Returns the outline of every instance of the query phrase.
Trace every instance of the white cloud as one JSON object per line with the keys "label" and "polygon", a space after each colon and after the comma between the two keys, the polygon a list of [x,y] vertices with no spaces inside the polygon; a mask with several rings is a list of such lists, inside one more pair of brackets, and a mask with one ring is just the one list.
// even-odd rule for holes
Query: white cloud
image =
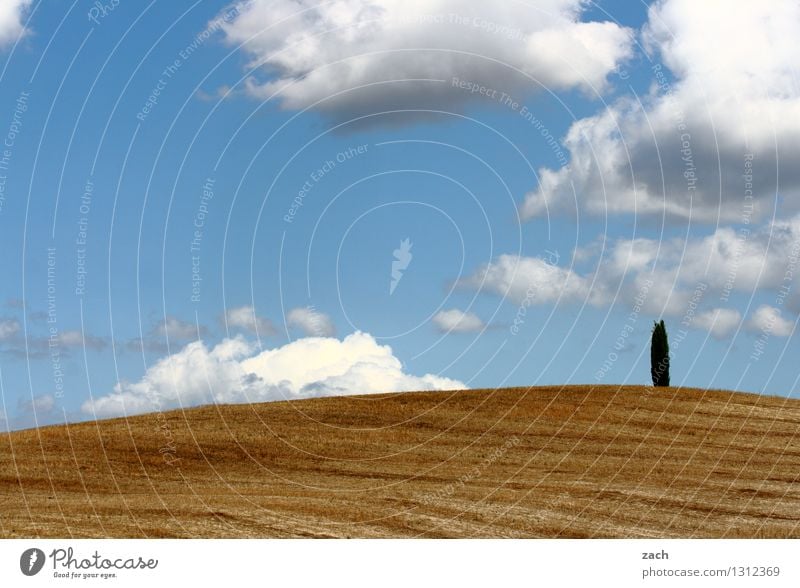
{"label": "white cloud", "polygon": [[[749,227],[746,232],[726,227],[719,228],[707,236],[658,240],[641,238],[594,244],[576,251],[574,259],[584,270],[556,265],[552,260],[511,255],[501,255],[459,282],[460,286],[504,296],[517,304],[537,305],[559,303],[585,303],[598,307],[620,303],[624,309],[636,305],[647,313],[675,317],[690,317],[692,327],[709,330],[716,338],[724,338],[735,330],[742,318],[739,312],[730,308],[711,307],[713,301],[730,301],[735,293],[775,292],[785,297],[787,308],[800,308],[800,301],[786,294],[786,286],[791,286],[800,266],[800,215],[793,218],[776,221],[758,229]],[[786,333],[786,325],[776,320],[775,333]]]}
{"label": "white cloud", "polygon": [[307,336],[328,337],[335,335],[335,327],[330,317],[316,310],[312,307],[302,307],[291,309],[287,315],[287,322],[290,326],[300,328]]}
{"label": "white cloud", "polygon": [[780,309],[767,305],[762,305],[755,311],[746,325],[750,331],[757,333],[765,333],[781,337],[787,337],[791,335],[795,324],[791,321],[782,317]]}
{"label": "white cloud", "polygon": [[243,306],[227,310],[225,317],[225,322],[230,327],[244,329],[253,333],[257,333],[260,336],[269,336],[275,334],[276,331],[272,323],[267,319],[257,315],[253,306]]}
{"label": "white cloud", "polygon": [[[538,89],[538,83],[550,89],[580,88],[592,92],[604,89],[606,77],[620,61],[631,55],[632,32],[611,22],[580,22],[586,3],[582,0],[540,0],[535,8],[523,3],[509,2],[482,3],[471,0],[336,0],[320,3],[303,0],[255,0],[235,20],[222,26],[229,44],[243,44],[254,65],[263,66],[269,81],[248,78],[247,91],[262,99],[280,90],[284,106],[298,110],[324,100],[317,108],[339,118],[393,109],[436,107],[455,108],[474,97],[468,92],[454,90],[451,81],[454,76],[506,92],[521,88]],[[417,80],[394,83],[384,83],[393,80]],[[535,83],[518,72],[531,76]]]}
{"label": "white cloud", "polygon": [[554,265],[543,259],[504,254],[480,268],[471,276],[459,282],[459,286],[486,290],[502,296],[506,296],[515,302],[520,303],[527,300],[534,304],[544,304],[558,301],[569,302],[585,299],[590,296],[596,296],[599,292],[591,289],[589,281],[571,270]]}
{"label": "white cloud", "polygon": [[51,413],[55,407],[56,402],[54,396],[48,394],[36,396],[31,399],[20,399],[18,405],[21,412],[28,414],[45,415]]}
{"label": "white cloud", "polygon": [[18,38],[25,33],[24,25],[22,21],[30,5],[32,0],[3,0],[0,4],[0,48],[11,44]]}
{"label": "white cloud", "polygon": [[456,309],[451,309],[438,312],[432,319],[435,326],[442,332],[454,332],[458,333],[477,332],[483,330],[486,325],[476,314]]}
{"label": "white cloud", "polygon": [[741,321],[741,316],[740,312],[734,309],[724,308],[714,308],[714,309],[702,312],[698,314],[694,317],[694,326],[709,331],[712,337],[719,339],[725,339],[731,335],[736,329]]}
{"label": "white cloud", "polygon": [[417,377],[403,372],[401,361],[394,356],[390,347],[378,345],[374,338],[366,333],[356,332],[341,340],[330,338],[304,338],[277,348],[258,353],[257,347],[242,338],[226,339],[210,349],[201,341],[192,342],[179,352],[160,360],[150,367],[140,381],[119,383],[110,394],[86,401],[82,407],[83,412],[101,417],[140,413],[156,410],[214,402],[221,403],[259,402],[322,396],[366,394],[419,390],[461,389],[466,386],[458,381],[429,374]]}
{"label": "white cloud", "polygon": [[8,319],[4,320],[0,320],[0,341],[5,341],[11,339],[17,335],[20,330],[20,326],[19,322],[15,319]]}
{"label": "white cloud", "polygon": [[[525,199],[520,211],[528,219],[556,212],[575,214],[575,196],[581,209],[593,214],[618,213],[658,214],[711,222],[740,220],[745,216],[764,217],[777,193],[786,197],[788,205],[800,195],[800,168],[794,164],[800,157],[800,86],[797,82],[800,59],[800,5],[794,0],[770,0],[737,4],[734,11],[727,0],[662,0],[651,5],[643,37],[653,56],[664,64],[661,71],[651,70],[652,92],[638,100],[632,96],[623,97],[602,112],[574,122],[563,141],[572,156],[569,165],[558,170],[540,169],[540,184]],[[752,170],[752,187],[745,186],[745,178]],[[753,154],[752,162],[746,163],[746,154]]]}

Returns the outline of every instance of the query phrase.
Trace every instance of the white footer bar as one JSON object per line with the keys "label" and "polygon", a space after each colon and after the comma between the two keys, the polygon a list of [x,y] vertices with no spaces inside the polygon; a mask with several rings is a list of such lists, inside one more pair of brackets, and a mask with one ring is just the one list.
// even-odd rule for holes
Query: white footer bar
{"label": "white footer bar", "polygon": [[593,586],[762,586],[767,587],[800,586],[799,540],[337,540],[15,540],[0,540],[0,584],[7,586],[163,586],[173,582],[198,582],[200,586],[264,585],[269,586],[381,587],[456,586],[558,586],[562,585]]}

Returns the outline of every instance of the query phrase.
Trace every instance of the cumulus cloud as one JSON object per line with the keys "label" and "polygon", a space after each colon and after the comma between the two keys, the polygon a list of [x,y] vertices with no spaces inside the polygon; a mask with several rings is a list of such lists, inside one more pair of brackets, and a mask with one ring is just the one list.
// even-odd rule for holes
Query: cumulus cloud
{"label": "cumulus cloud", "polygon": [[330,317],[325,314],[318,311],[312,307],[301,307],[290,310],[287,316],[287,323],[291,326],[301,329],[307,336],[328,337],[335,335],[335,327]]}
{"label": "cumulus cloud", "polygon": [[800,86],[797,82],[800,45],[795,40],[800,32],[800,4],[793,0],[772,0],[739,4],[734,12],[726,0],[660,0],[651,6],[642,38],[656,61],[651,70],[652,88],[647,96],[624,96],[600,113],[574,122],[563,141],[570,154],[570,164],[559,169],[540,169],[538,186],[526,196],[520,212],[527,220],[553,213],[575,214],[575,196],[581,210],[594,214],[617,213],[653,214],[711,222],[763,217],[777,193],[796,201],[800,184],[800,168],[794,164],[800,156]]}
{"label": "cumulus cloud", "polygon": [[726,308],[716,308],[699,313],[694,318],[695,327],[709,331],[712,337],[722,340],[728,338],[736,329],[741,321],[741,315],[738,310]]}
{"label": "cumulus cloud", "polygon": [[756,333],[765,333],[781,337],[787,337],[792,334],[794,327],[794,323],[786,318],[782,317],[780,309],[767,305],[761,305],[753,314],[746,325],[749,330]]}
{"label": "cumulus cloud", "polygon": [[708,292],[727,301],[734,292],[751,293],[762,291],[778,292],[785,285],[791,285],[800,259],[800,215],[784,220],[778,220],[759,227],[721,227],[704,236],[660,240],[640,238],[632,240],[622,239],[610,244],[591,277],[596,279],[596,288],[605,288],[606,293],[613,291],[628,277],[652,279],[658,291],[669,296],[677,306],[676,311],[685,310],[687,296],[701,283],[708,287]]}
{"label": "cumulus cloud", "polygon": [[251,66],[262,66],[264,78],[250,77],[245,88],[254,96],[265,99],[279,91],[283,105],[294,110],[313,106],[335,118],[345,119],[365,113],[407,108],[437,108],[455,109],[473,97],[471,93],[453,88],[453,76],[503,91],[541,86],[553,89],[579,88],[592,92],[603,90],[607,76],[619,63],[631,55],[632,32],[612,22],[581,22],[584,0],[542,0],[535,7],[515,2],[482,3],[471,0],[338,0],[320,3],[303,0],[254,0],[236,18],[222,27],[228,44],[241,44],[252,57]]}
{"label": "cumulus cloud", "polygon": [[432,320],[437,329],[442,332],[454,332],[459,333],[478,332],[484,329],[486,325],[476,314],[456,309],[451,309],[438,312]]}
{"label": "cumulus cloud", "polygon": [[82,406],[83,412],[101,417],[133,414],[162,409],[211,403],[241,403],[340,395],[367,394],[419,390],[461,389],[466,386],[462,382],[434,375],[413,376],[404,372],[400,360],[394,356],[390,347],[378,345],[371,335],[357,331],[342,340],[319,337],[301,339],[277,348],[258,352],[257,346],[240,337],[225,340],[210,348],[200,341],[192,342],[180,351],[153,364],[138,382],[121,382],[107,395],[88,400]]}
{"label": "cumulus cloud", "polygon": [[51,413],[55,407],[56,403],[55,399],[53,395],[48,394],[35,396],[31,399],[25,399],[21,398],[18,403],[18,407],[21,412],[25,414],[47,415]]}
{"label": "cumulus cloud", "polygon": [[0,48],[14,43],[15,40],[25,33],[23,19],[27,11],[31,4],[32,0],[4,0],[0,5]]}
{"label": "cumulus cloud", "polygon": [[261,336],[268,336],[276,333],[274,326],[269,320],[256,314],[254,307],[250,306],[243,306],[231,309],[228,309],[224,316],[225,324],[229,327],[243,329]]}
{"label": "cumulus cloud", "polygon": [[[736,292],[747,293],[770,291],[786,299],[786,306],[790,308],[798,301],[787,295],[800,265],[800,215],[786,220],[777,220],[762,227],[744,230],[722,227],[705,236],[659,240],[640,238],[593,244],[577,250],[573,260],[577,265],[564,267],[549,259],[502,254],[459,282],[459,286],[503,296],[518,304],[586,303],[598,307],[619,303],[629,307],[635,304],[648,313],[677,317],[687,317],[693,327],[709,330],[715,337],[722,338],[733,332],[741,320],[740,312],[729,308],[712,307],[712,301],[729,301]],[[785,325],[775,320],[777,332],[785,332]]]}
{"label": "cumulus cloud", "polygon": [[[687,286],[700,282],[706,282],[712,290],[718,291],[725,295],[735,291],[750,293],[760,290],[775,291],[792,282],[800,254],[800,215],[786,220],[777,220],[759,228],[741,228],[721,227],[705,237],[660,241],[659,257],[652,251],[648,259],[664,282]],[[659,242],[649,240],[651,249]]]}

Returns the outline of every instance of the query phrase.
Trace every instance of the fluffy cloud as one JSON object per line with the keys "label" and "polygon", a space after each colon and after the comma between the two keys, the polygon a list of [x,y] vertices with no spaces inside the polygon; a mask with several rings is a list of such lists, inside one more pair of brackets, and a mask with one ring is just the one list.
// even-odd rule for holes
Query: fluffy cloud
{"label": "fluffy cloud", "polygon": [[694,322],[696,327],[709,331],[712,337],[722,340],[728,338],[736,329],[741,321],[741,314],[736,309],[720,308],[716,308],[699,313],[694,318]]}
{"label": "fluffy cloud", "polygon": [[23,18],[27,11],[30,5],[32,0],[3,0],[0,4],[0,48],[11,44],[18,38],[25,33]]}
{"label": "fluffy cloud", "polygon": [[106,348],[107,344],[105,339],[87,334],[85,335],[78,330],[69,330],[58,333],[58,340],[61,345],[68,348],[79,348],[84,346],[95,351],[101,351]]}
{"label": "fluffy cloud", "polygon": [[661,0],[652,5],[642,39],[658,62],[650,72],[654,83],[648,96],[624,96],[600,114],[574,122],[563,141],[572,156],[569,165],[557,170],[541,169],[539,186],[526,197],[520,212],[528,219],[556,212],[575,214],[575,196],[581,209],[593,214],[618,213],[657,214],[712,222],[764,217],[777,193],[796,200],[800,186],[800,168],[794,164],[800,156],[800,86],[797,81],[800,46],[795,40],[800,32],[800,5],[794,0],[770,0],[738,4],[734,11],[726,0]]}
{"label": "fluffy cloud", "polygon": [[328,337],[335,335],[335,327],[330,317],[325,314],[315,310],[312,306],[291,309],[287,315],[287,323],[291,326],[301,329],[307,336]]}
{"label": "fluffy cloud", "polygon": [[60,331],[52,337],[48,335],[29,335],[27,339],[22,336],[20,323],[15,319],[0,320],[0,351],[19,358],[40,359],[48,356],[54,343],[57,343],[63,352],[67,353],[72,349],[80,349],[84,347],[96,351],[103,351],[108,345],[107,340],[101,337],[94,336],[88,333],[84,334],[79,330],[68,330]]}
{"label": "fluffy cloud", "polygon": [[470,92],[454,89],[451,82],[454,76],[506,92],[538,85],[555,89],[580,88],[590,92],[603,90],[608,73],[631,54],[632,32],[611,22],[580,22],[585,0],[542,0],[533,8],[523,3],[507,2],[485,3],[468,0],[339,0],[321,3],[304,0],[255,0],[240,12],[238,18],[222,26],[228,43],[243,46],[252,57],[252,66],[261,66],[268,73],[267,81],[248,78],[247,91],[262,99],[279,92],[284,106],[298,110],[312,105],[338,119],[394,109],[443,107],[450,110],[472,98]]}
{"label": "fluffy cloud", "polygon": [[225,323],[228,327],[243,329],[261,336],[269,336],[276,333],[274,326],[268,319],[258,316],[253,306],[243,306],[227,310],[224,317]]}
{"label": "fluffy cloud", "polygon": [[688,294],[699,284],[705,284],[711,292],[727,300],[734,292],[753,293],[759,291],[777,291],[783,286],[792,285],[800,258],[800,215],[784,220],[777,220],[759,228],[741,228],[721,227],[706,236],[660,240],[650,239],[620,240],[612,244],[603,259],[599,261],[596,271],[597,282],[608,290],[616,290],[617,285],[626,277],[635,276],[639,278],[650,275],[659,290],[668,294],[683,307]]}
{"label": "fluffy cloud", "polygon": [[459,333],[478,332],[484,329],[486,325],[476,314],[456,309],[451,309],[438,312],[432,319],[435,326],[442,332],[454,332]]}
{"label": "fluffy cloud", "polygon": [[210,349],[201,341],[192,342],[180,351],[155,363],[137,383],[118,383],[110,394],[85,401],[82,407],[83,412],[101,417],[132,414],[181,406],[189,406],[212,402],[219,403],[257,402],[325,396],[381,393],[397,391],[457,389],[465,388],[462,382],[429,374],[419,377],[404,373],[401,362],[394,356],[390,347],[378,345],[374,338],[366,333],[357,332],[341,340],[330,338],[305,338],[259,353],[256,346],[242,338],[226,339]]}
{"label": "fluffy cloud", "polygon": [[791,321],[782,317],[780,309],[767,305],[761,305],[753,314],[746,326],[751,331],[757,333],[766,333],[780,337],[787,337],[791,335],[794,329],[794,323]]}

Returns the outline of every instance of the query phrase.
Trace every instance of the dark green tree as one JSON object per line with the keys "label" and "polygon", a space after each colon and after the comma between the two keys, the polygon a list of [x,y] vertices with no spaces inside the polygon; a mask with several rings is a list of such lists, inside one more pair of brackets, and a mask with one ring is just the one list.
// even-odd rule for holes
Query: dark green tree
{"label": "dark green tree", "polygon": [[654,386],[669,386],[670,382],[670,375],[669,371],[670,365],[668,337],[665,325],[663,320],[654,324],[651,340],[651,375]]}

